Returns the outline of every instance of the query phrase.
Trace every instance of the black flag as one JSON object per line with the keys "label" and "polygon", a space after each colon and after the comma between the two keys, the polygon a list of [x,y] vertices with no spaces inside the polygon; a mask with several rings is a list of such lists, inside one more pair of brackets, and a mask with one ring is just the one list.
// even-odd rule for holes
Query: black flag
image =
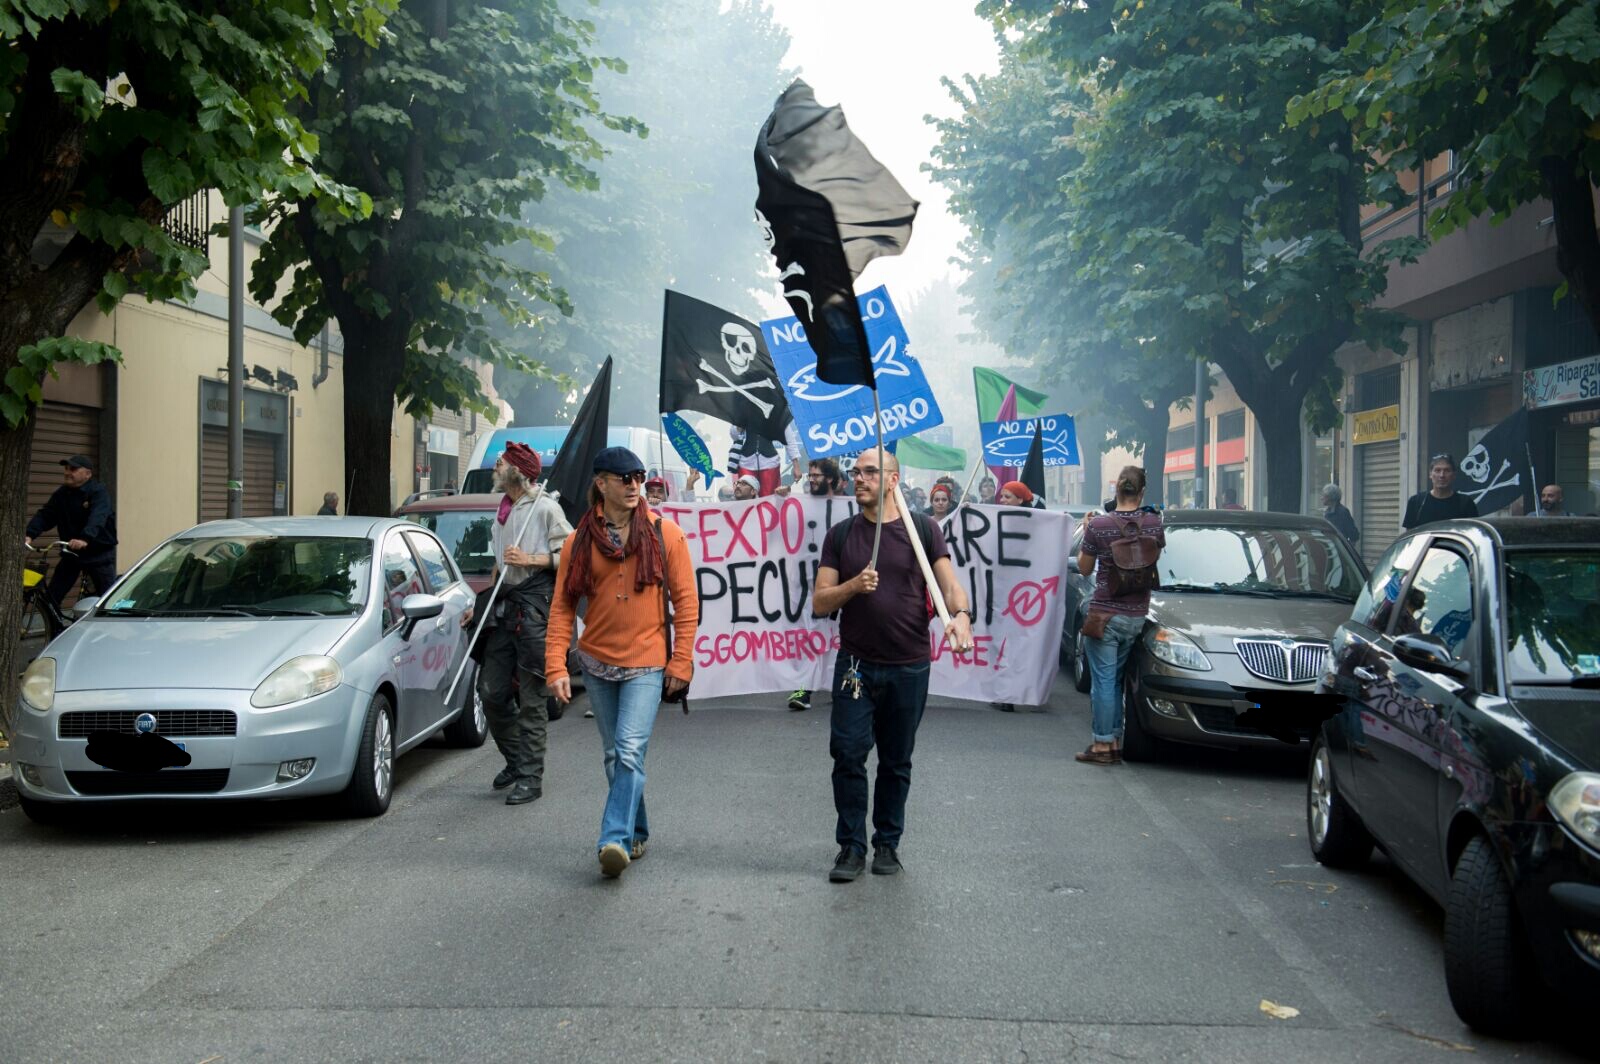
{"label": "black flag", "polygon": [[762,436],[782,439],[790,416],[785,397],[759,327],[744,318],[697,299],[669,290],[665,292],[659,394],[660,412],[701,411]]}
{"label": "black flag", "polygon": [[900,254],[907,244],[918,204],[850,131],[840,107],[823,108],[806,82],[798,79],[781,95],[759,133],[754,156],[758,183],[757,214],[778,266],[786,300],[805,328],[807,339],[818,357],[817,376],[829,384],[875,386],[871,355],[853,289],[854,279],[873,257]]}
{"label": "black flag", "polygon": [[588,508],[589,488],[594,478],[593,461],[597,454],[607,446],[612,368],[612,358],[607,356],[585,397],[545,481],[548,490],[559,492],[559,502],[568,521],[575,527]]}
{"label": "black flag", "polygon": [[1045,498],[1044,466],[1042,432],[1042,418],[1036,418],[1034,437],[1023,468],[1020,480],[1033,494],[1036,499],[1041,505]]}
{"label": "black flag", "polygon": [[1527,512],[1533,512],[1533,501],[1537,486],[1531,483],[1532,471],[1527,465],[1528,445],[1528,411],[1519,409],[1486,434],[1460,461],[1456,490],[1474,500],[1480,515],[1488,515],[1506,507],[1521,496],[1527,502]]}

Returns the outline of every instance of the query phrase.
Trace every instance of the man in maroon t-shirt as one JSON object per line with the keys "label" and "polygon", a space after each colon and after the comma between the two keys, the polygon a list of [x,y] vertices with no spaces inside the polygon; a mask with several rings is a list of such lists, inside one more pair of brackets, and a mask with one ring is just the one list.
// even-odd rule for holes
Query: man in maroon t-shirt
{"label": "man in maroon t-shirt", "polygon": [[[890,875],[902,870],[897,854],[902,833],[915,736],[926,702],[930,669],[929,619],[926,583],[896,501],[899,472],[895,456],[872,448],[859,457],[852,473],[859,512],[825,536],[813,597],[813,614],[822,617],[839,610],[841,644],[833,681],[830,751],[834,761],[832,781],[837,814],[836,840],[840,848],[829,877],[832,882],[853,882],[865,868],[867,796],[866,759],[876,742],[879,761],[873,810],[873,874]],[[940,530],[926,515],[912,515],[952,619],[945,633],[954,652],[972,648],[967,594],[958,581]],[[882,533],[876,568],[869,568],[875,529],[881,515]],[[880,478],[884,478],[882,514],[878,510]]]}

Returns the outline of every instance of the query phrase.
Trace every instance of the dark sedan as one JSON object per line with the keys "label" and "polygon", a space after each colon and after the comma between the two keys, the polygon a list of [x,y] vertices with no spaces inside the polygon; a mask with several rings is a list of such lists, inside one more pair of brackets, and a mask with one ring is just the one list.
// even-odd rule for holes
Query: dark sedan
{"label": "dark sedan", "polygon": [[1308,826],[1312,852],[1325,865],[1345,867],[1363,863],[1375,844],[1445,908],[1444,968],[1451,1001],[1464,1022],[1488,1034],[1526,1034],[1544,998],[1593,1001],[1600,992],[1600,520],[1527,518],[1459,521],[1429,525],[1399,539],[1379,562],[1346,623],[1339,628],[1321,689],[1334,695],[1340,708],[1315,741],[1308,783]]}

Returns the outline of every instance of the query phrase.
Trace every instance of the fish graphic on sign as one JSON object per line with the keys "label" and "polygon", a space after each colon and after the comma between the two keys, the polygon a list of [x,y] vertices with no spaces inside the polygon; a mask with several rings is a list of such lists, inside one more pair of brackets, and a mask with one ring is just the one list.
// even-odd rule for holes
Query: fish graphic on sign
{"label": "fish graphic on sign", "polygon": [[[861,389],[864,385],[838,386],[819,381],[816,372],[815,360],[788,377],[786,385],[793,397],[819,402],[834,400],[851,394]],[[898,337],[891,335],[886,337],[872,357],[873,368],[877,377],[911,377],[911,368],[899,360]]]}
{"label": "fish graphic on sign", "polygon": [[994,466],[1023,466],[1033,443],[1035,421],[1041,422],[1042,448],[1045,466],[1067,466],[1080,464],[1074,421],[1068,414],[1058,414],[1006,421],[984,422],[980,424],[985,463]]}

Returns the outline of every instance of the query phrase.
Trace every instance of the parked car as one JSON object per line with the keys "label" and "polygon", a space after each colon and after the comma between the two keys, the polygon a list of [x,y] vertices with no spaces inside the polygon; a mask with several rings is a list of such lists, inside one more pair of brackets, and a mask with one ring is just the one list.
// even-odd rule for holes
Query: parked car
{"label": "parked car", "polygon": [[437,535],[476,595],[491,584],[494,567],[490,533],[503,495],[496,493],[472,494],[435,494],[409,501],[402,505],[395,515],[422,526]]}
{"label": "parked car", "polygon": [[1342,711],[1324,724],[1314,746],[1307,791],[1308,838],[1315,858],[1332,867],[1356,867],[1378,846],[1445,909],[1444,960],[1448,993],[1461,1019],[1485,1033],[1515,1036],[1537,1022],[1536,1004],[1552,992],[1591,1004],[1600,992],[1600,520],[1510,518],[1439,523],[1402,537],[1382,556],[1348,620],[1339,627],[1321,689],[1337,697]]}
{"label": "parked car", "polygon": [[480,747],[488,729],[470,665],[450,702],[444,698],[467,647],[459,620],[474,598],[459,568],[433,533],[405,521],[356,517],[289,518],[207,522],[174,536],[146,556],[100,598],[79,604],[80,619],[42,653],[24,672],[13,755],[22,807],[36,821],[56,820],[63,807],[135,798],[190,799],[285,798],[337,793],[354,815],[381,815],[391,802],[394,758],[442,731],[453,746]]}
{"label": "parked car", "polygon": [[[1328,522],[1320,517],[1254,511],[1184,510],[1164,514],[1167,544],[1159,563],[1160,589],[1152,594],[1148,623],[1124,673],[1125,727],[1122,756],[1132,761],[1156,757],[1167,742],[1236,748],[1278,746],[1281,741],[1238,716],[1257,707],[1258,692],[1311,692],[1320,676],[1334,629],[1346,618],[1367,574],[1360,560]],[[1080,691],[1090,689],[1081,630],[1094,579],[1078,575],[1075,564],[1083,533],[1081,526],[1073,535],[1061,653]],[[1309,724],[1293,729],[1309,744]]]}

